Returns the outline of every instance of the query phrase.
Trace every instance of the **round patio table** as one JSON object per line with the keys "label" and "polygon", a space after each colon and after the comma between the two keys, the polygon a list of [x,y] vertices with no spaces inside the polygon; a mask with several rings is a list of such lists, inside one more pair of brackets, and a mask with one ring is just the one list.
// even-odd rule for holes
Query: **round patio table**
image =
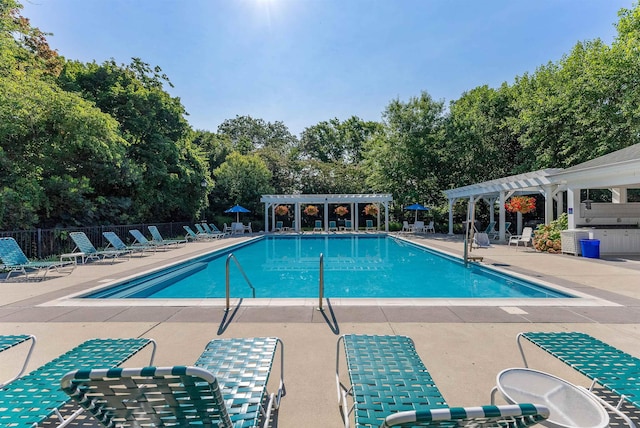
{"label": "round patio table", "polygon": [[550,410],[550,417],[539,424],[546,426],[560,428],[606,428],[609,424],[609,415],[594,395],[586,389],[572,384],[565,380],[547,373],[525,368],[509,368],[497,374],[496,387],[501,393],[506,401],[512,404],[526,402],[546,405]]}

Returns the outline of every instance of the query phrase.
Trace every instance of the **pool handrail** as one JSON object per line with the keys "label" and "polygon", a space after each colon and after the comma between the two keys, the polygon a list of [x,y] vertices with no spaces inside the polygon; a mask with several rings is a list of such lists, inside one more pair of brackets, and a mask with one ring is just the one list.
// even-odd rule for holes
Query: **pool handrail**
{"label": "pool handrail", "polygon": [[227,257],[225,266],[226,276],[226,307],[225,312],[228,312],[230,309],[230,272],[229,268],[230,260],[233,259],[240,272],[251,289],[252,291],[252,297],[255,298],[255,288],[252,284],[248,278],[241,265],[233,253],[230,253]]}
{"label": "pool handrail", "polygon": [[324,287],[324,257],[323,253],[320,253],[319,266],[319,305],[317,309],[317,310],[321,311],[325,310],[323,309]]}

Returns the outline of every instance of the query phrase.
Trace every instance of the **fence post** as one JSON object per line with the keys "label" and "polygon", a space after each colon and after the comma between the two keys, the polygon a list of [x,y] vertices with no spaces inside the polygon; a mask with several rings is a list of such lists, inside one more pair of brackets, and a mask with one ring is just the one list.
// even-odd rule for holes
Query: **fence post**
{"label": "fence post", "polygon": [[37,257],[38,259],[42,259],[42,232],[41,228],[38,228],[37,231]]}

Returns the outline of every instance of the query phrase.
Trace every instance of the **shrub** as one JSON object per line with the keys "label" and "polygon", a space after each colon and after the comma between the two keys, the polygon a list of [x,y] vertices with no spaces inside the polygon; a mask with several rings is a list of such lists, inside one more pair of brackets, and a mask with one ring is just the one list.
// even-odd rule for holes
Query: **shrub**
{"label": "shrub", "polygon": [[566,213],[563,213],[558,219],[553,221],[548,225],[539,225],[534,234],[533,244],[535,249],[541,251],[552,253],[561,253],[561,231],[568,229],[568,217]]}

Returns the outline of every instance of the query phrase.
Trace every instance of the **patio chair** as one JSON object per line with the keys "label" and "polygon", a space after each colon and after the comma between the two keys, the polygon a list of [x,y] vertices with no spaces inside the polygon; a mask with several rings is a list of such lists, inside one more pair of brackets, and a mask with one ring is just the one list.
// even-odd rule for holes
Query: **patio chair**
{"label": "patio chair", "polygon": [[329,221],[329,224],[328,231],[332,231],[336,232],[338,231],[338,227],[337,226],[336,221]]}
{"label": "patio chair", "polygon": [[283,377],[283,361],[280,357],[280,382],[278,392],[268,395],[267,384],[278,344],[281,345],[280,356],[282,357],[282,342],[276,338],[248,338],[244,339],[223,339],[211,340],[193,367],[152,367],[132,369],[88,370],[70,372],[61,379],[62,389],[107,427],[120,426],[174,426],[249,427],[268,426],[272,419],[272,411],[279,408],[280,400],[285,393]]}
{"label": "patio chair", "polygon": [[249,222],[245,227],[243,224],[243,233],[246,232],[250,233],[251,234],[253,233],[252,230],[251,222]]}
{"label": "patio chair", "polygon": [[426,232],[428,232],[435,233],[434,222],[432,219],[424,228],[426,234]]}
{"label": "patio chair", "polygon": [[32,342],[26,354],[21,368],[16,375],[0,384],[0,388],[20,377],[24,373],[32,355],[36,342],[36,337],[32,335],[23,334],[21,335],[0,335],[0,353],[8,350],[28,341]]}
{"label": "patio chair", "polygon": [[152,225],[147,227],[152,236],[153,240],[152,242],[160,243],[166,245],[174,245],[178,246],[181,244],[187,244],[187,239],[164,239],[158,230],[157,226]]}
{"label": "patio chair", "polygon": [[138,252],[142,255],[147,251],[154,250],[156,249],[152,246],[140,245],[141,244],[131,245],[126,245],[116,233],[111,231],[106,231],[101,233],[109,243],[105,249],[113,248],[119,251],[128,251],[132,253]]}
{"label": "patio chair", "polygon": [[315,224],[314,227],[313,232],[321,232],[323,231],[323,227],[322,220],[315,220]]}
{"label": "patio chair", "polygon": [[408,221],[403,221],[403,225],[401,231],[399,232],[403,233],[407,233],[412,232],[412,228],[409,224]]}
{"label": "patio chair", "polygon": [[[350,427],[350,414],[354,414],[356,428],[402,426],[478,426],[489,427],[512,426],[524,427],[541,422],[549,416],[549,410],[545,407],[532,404],[525,404],[501,406],[486,406],[469,408],[449,407],[416,351],[413,342],[409,337],[393,335],[383,336],[359,335],[343,335],[338,339],[336,361],[336,379],[339,404],[345,427]],[[341,342],[343,344],[350,386],[345,386],[341,383],[339,366]],[[478,425],[462,425],[462,421],[477,423]],[[352,397],[353,403],[350,407],[348,397]],[[443,421],[454,421],[447,424]]]}
{"label": "patio chair", "polygon": [[[504,223],[505,237],[508,241],[512,236],[509,230],[511,223],[512,222],[506,222]],[[500,235],[500,229],[496,230],[494,225],[494,229],[492,233],[488,233],[489,238],[495,240],[499,239]]]}
{"label": "patio chair", "polygon": [[82,256],[82,263],[84,264],[87,260],[92,259],[104,260],[106,258],[111,258],[112,262],[124,255],[130,255],[130,250],[97,250],[84,232],[70,232],[69,235],[74,242],[76,246],[73,251],[79,251]]}
{"label": "patio chair", "polygon": [[483,232],[478,232],[480,233],[475,233],[473,239],[473,246],[477,248],[487,248],[491,247],[490,239],[489,238],[487,234]]}
{"label": "patio chair", "polygon": [[4,237],[0,239],[0,259],[3,265],[2,269],[8,271],[5,280],[8,280],[13,273],[20,272],[24,274],[27,280],[29,277],[29,273],[33,271],[38,272],[43,271],[42,280],[46,277],[50,270],[55,269],[58,273],[61,268],[68,266],[73,270],[75,267],[75,263],[68,261],[30,261],[24,253],[13,237]]}
{"label": "patio chair", "polygon": [[227,234],[233,233],[233,230],[231,226],[228,226],[225,222],[223,225],[223,233]]}
{"label": "patio chair", "polygon": [[374,231],[376,230],[373,223],[373,220],[369,219],[368,218],[365,222],[365,231]]}
{"label": "patio chair", "polygon": [[278,232],[284,231],[283,230],[283,221],[276,221],[275,228],[274,230]]}
{"label": "patio chair", "polygon": [[530,227],[524,227],[521,235],[514,235],[509,238],[508,245],[511,246],[511,244],[516,243],[516,250],[521,243],[526,247],[532,243],[533,229]]}
{"label": "patio chair", "polygon": [[351,220],[345,220],[344,230],[347,231],[353,231],[353,225]]}
{"label": "patio chair", "polygon": [[74,369],[103,368],[115,367],[123,363],[148,345],[153,345],[151,364],[155,353],[155,343],[152,339],[138,338],[129,339],[90,339],[62,355],[27,374],[0,388],[0,426],[7,427],[32,427],[46,420],[56,412],[61,423],[67,423],[81,414],[82,410],[76,411],[66,419],[58,411],[70,401],[70,397],[60,389],[60,380],[64,374]]}
{"label": "patio chair", "polygon": [[596,383],[620,397],[618,402],[614,406],[619,407],[624,400],[640,410],[640,359],[622,351],[585,333],[577,332],[522,332],[517,335],[517,344],[523,360],[524,366],[529,367],[522,344],[523,338],[568,365],[593,381],[590,389],[591,391]]}
{"label": "patio chair", "polygon": [[424,221],[415,221],[413,227],[413,232],[416,233],[423,233],[425,232],[425,228]]}

